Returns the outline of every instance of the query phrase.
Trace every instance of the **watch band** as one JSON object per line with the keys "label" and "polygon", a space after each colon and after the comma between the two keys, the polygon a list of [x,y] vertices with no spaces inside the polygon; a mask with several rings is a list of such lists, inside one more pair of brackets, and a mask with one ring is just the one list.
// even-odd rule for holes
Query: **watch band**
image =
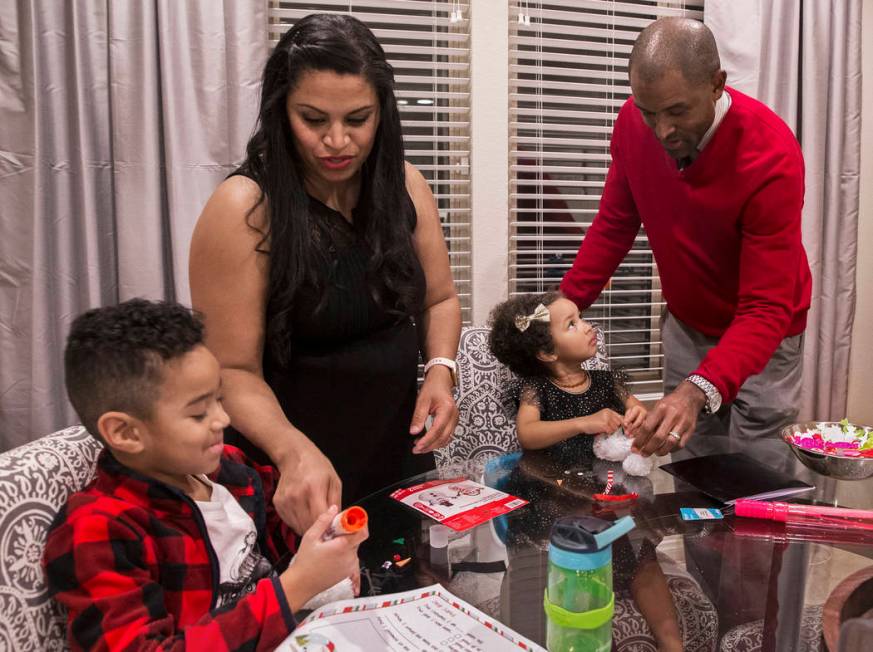
{"label": "watch band", "polygon": [[692,374],[685,379],[693,384],[703,391],[706,397],[706,402],[703,409],[704,414],[714,414],[720,408],[722,401],[721,395],[717,388],[707,379],[697,374]]}
{"label": "watch band", "polygon": [[447,367],[450,371],[452,380],[454,386],[457,386],[458,382],[457,377],[457,365],[455,361],[451,359],[443,357],[434,357],[427,362],[424,367],[424,374],[426,375],[429,370],[435,365],[439,365]]}

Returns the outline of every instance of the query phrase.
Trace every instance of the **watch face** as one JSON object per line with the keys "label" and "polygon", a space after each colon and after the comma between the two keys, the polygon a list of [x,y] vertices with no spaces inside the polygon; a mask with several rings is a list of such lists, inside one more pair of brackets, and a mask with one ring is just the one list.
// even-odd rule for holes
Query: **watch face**
{"label": "watch face", "polygon": [[721,405],[721,397],[717,390],[709,388],[706,392],[706,412],[710,414],[716,413],[719,409]]}
{"label": "watch face", "polygon": [[456,386],[458,385],[457,371],[457,367],[453,364],[450,368],[453,385]]}

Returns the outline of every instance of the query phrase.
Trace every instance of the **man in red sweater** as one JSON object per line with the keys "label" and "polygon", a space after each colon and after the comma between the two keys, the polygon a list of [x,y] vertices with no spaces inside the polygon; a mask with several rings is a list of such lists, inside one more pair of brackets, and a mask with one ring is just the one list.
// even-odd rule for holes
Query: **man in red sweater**
{"label": "man in red sweater", "polygon": [[738,440],[770,435],[797,416],[803,336],[811,293],[811,274],[801,239],[801,212],[804,190],[804,164],[799,144],[786,124],[764,104],[726,86],[713,34],[701,22],[665,17],[642,31],[631,53],[629,68],[632,96],[619,111],[611,139],[612,160],[597,215],[560,289],[583,310],[596,298],[630,248],[641,225],[645,227],[659,271],[667,311],[662,328],[665,354],[665,396],[654,407],[635,439],[635,447],[646,455],[662,455],[687,444],[690,453],[706,452],[706,434],[728,434]]}

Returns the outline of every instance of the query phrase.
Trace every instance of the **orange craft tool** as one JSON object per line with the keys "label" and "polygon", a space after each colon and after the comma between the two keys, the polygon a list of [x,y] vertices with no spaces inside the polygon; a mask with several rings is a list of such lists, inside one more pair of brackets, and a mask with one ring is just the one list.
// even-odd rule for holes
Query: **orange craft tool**
{"label": "orange craft tool", "polygon": [[358,531],[367,525],[368,519],[367,512],[362,508],[358,506],[352,506],[336,515],[331,524],[322,536],[322,540],[328,540],[338,536],[351,534]]}

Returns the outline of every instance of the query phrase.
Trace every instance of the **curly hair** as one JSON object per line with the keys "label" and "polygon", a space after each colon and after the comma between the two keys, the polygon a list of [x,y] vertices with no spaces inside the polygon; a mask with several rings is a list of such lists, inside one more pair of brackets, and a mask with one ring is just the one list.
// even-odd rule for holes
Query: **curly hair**
{"label": "curly hair", "polygon": [[137,298],[116,305],[92,309],[80,315],[73,321],[64,352],[65,382],[69,399],[86,429],[100,440],[96,422],[108,411],[121,411],[142,419],[149,419],[163,380],[162,369],[167,362],[182,356],[204,342],[204,326],[199,316],[184,306],[170,302],[155,302]]}
{"label": "curly hair", "polygon": [[530,315],[539,303],[548,306],[562,296],[559,292],[549,292],[544,294],[521,295],[512,298],[496,306],[489,315],[489,347],[494,356],[514,373],[522,377],[534,377],[546,375],[548,370],[537,356],[539,352],[552,353],[554,349],[549,322],[533,321],[524,332],[518,330],[515,324],[515,318],[520,315]]}

